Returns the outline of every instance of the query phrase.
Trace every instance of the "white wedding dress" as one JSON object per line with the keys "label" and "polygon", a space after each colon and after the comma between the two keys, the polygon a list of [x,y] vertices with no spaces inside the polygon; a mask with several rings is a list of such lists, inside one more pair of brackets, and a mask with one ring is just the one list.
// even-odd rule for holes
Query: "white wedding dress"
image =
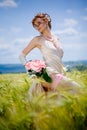
{"label": "white wedding dress", "polygon": [[[43,43],[41,49],[40,49],[43,56],[43,58],[45,61],[47,66],[46,69],[49,76],[52,74],[59,74],[63,75],[62,79],[59,84],[60,86],[67,87],[71,87],[80,86],[80,85],[71,79],[65,76],[65,72],[66,74],[65,70],[66,70],[62,62],[63,50],[60,48],[55,47],[55,45],[51,42],[47,40],[44,38],[43,39]],[[56,42],[58,42],[57,40]]]}
{"label": "white wedding dress", "polygon": [[54,74],[52,73],[57,73],[64,74],[65,72],[65,70],[61,60],[63,53],[62,55],[63,51],[61,48],[56,48],[52,42],[48,41],[43,38],[43,41],[42,46],[40,50],[42,54],[42,55],[47,67],[46,68],[49,75]]}
{"label": "white wedding dress", "polygon": [[[78,89],[76,89],[76,87],[78,88],[79,84],[74,81],[66,76],[65,75],[65,68],[62,63],[62,59],[63,51],[61,48],[56,48],[52,42],[47,40],[46,39],[42,37],[42,45],[40,50],[42,54],[43,58],[44,62],[45,60],[46,66],[46,70],[49,76],[51,76],[51,74],[58,74],[62,75],[62,79],[61,77],[60,80],[56,78],[56,80],[59,80],[58,85],[59,87],[63,87],[63,89],[64,89],[70,92],[70,93],[74,93],[76,92],[77,94]],[[30,90],[31,90],[33,91],[29,93],[31,93],[34,91],[32,90],[37,91],[34,93],[38,93],[38,89],[40,93],[42,91],[44,90],[42,88],[40,84],[39,87],[35,87],[38,86],[35,84],[39,83],[38,80],[39,79],[35,80],[35,82],[33,82],[33,83]]]}
{"label": "white wedding dress", "polygon": [[[62,63],[62,60],[63,52],[62,48],[58,47],[58,48],[56,47],[57,43],[54,43],[54,44],[50,41],[46,40],[45,38],[41,36],[41,46],[40,50],[42,54],[43,58],[44,62],[45,60],[46,66],[46,70],[49,76],[51,76],[53,74],[57,74],[62,75],[62,78],[57,77],[54,79],[59,80],[58,85],[59,88],[60,86],[64,88],[65,89],[69,89],[72,93],[74,89],[74,93],[76,91],[75,88],[76,87],[80,85],[74,81],[66,76],[65,75],[65,68]],[[43,88],[42,88],[41,84],[37,78],[36,77],[33,81],[28,93],[31,97],[33,93],[33,96],[36,92],[36,94],[42,92],[43,92]]]}

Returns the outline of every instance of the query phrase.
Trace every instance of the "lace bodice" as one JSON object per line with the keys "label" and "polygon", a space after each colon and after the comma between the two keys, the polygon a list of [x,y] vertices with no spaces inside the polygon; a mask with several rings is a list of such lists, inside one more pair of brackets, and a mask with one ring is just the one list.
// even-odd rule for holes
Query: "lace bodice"
{"label": "lace bodice", "polygon": [[43,40],[42,46],[40,50],[42,54],[44,60],[45,60],[47,67],[47,71],[49,75],[53,73],[64,73],[64,69],[61,59],[61,52],[60,54],[61,48],[56,48],[53,43],[44,39]]}

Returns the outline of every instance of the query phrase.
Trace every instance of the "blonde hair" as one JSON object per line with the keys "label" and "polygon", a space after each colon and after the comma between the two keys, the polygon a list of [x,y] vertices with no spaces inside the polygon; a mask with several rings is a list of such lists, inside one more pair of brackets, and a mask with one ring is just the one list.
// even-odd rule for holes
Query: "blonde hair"
{"label": "blonde hair", "polygon": [[51,30],[51,20],[50,16],[46,13],[38,13],[32,20],[32,25],[34,26],[36,19],[39,18],[43,19],[44,21],[47,20],[48,21],[48,25]]}

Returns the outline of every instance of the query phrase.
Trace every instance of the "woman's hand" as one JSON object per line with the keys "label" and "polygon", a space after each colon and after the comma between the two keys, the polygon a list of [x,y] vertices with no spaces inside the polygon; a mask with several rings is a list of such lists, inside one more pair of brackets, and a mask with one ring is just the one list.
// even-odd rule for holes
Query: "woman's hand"
{"label": "woman's hand", "polygon": [[19,56],[19,58],[22,64],[25,66],[26,62],[26,57],[22,52]]}

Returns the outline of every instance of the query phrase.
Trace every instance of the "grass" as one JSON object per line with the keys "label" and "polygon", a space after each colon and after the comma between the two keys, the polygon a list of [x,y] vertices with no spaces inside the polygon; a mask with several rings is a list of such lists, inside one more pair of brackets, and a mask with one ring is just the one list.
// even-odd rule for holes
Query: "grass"
{"label": "grass", "polygon": [[87,123],[86,125],[87,119],[87,70],[85,71],[79,71],[73,70],[72,72],[68,72],[67,75],[68,76],[78,82],[82,87],[78,89],[79,93],[75,94],[71,94],[67,91],[62,89],[58,89],[58,92],[50,93],[48,93],[47,97],[44,93],[40,93],[36,96],[34,95],[29,101],[28,97],[28,91],[32,82],[32,81],[28,76],[28,75],[24,73],[16,74],[1,74],[0,77],[0,130],[87,130]]}

